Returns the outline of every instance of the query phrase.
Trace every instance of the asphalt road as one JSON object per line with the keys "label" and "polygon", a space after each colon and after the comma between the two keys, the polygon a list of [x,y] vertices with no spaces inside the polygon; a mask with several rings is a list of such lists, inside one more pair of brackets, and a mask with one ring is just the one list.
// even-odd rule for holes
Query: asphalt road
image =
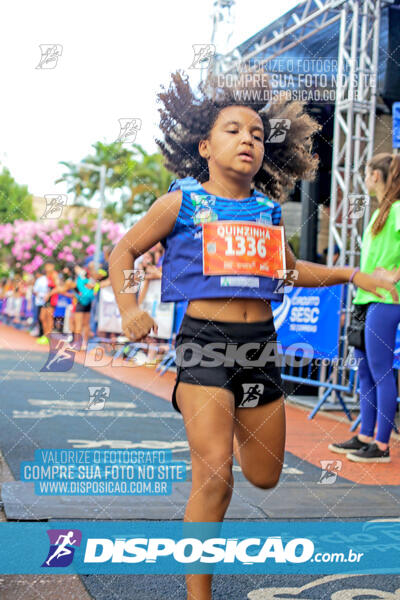
{"label": "asphalt road", "polygon": [[[68,448],[91,447],[105,448],[136,447],[171,448],[174,459],[185,461],[190,466],[189,453],[182,419],[165,400],[141,389],[104,376],[79,364],[66,373],[44,373],[40,371],[44,363],[45,354],[36,352],[14,353],[0,350],[1,387],[0,420],[0,448],[14,478],[19,479],[20,461],[33,459],[35,449],[43,448]],[[314,576],[304,575],[219,575],[214,577],[214,600],[365,600],[400,600],[400,575],[370,575],[352,576],[346,575]],[[143,575],[123,576],[119,575],[80,576],[90,596],[97,600],[165,600],[186,598],[184,575],[147,576]],[[321,475],[321,469],[287,452],[282,480],[294,484],[298,482],[299,488],[310,483],[317,483]],[[102,410],[89,410],[90,390],[92,386],[109,388],[109,395]],[[25,599],[40,600],[40,588],[31,585],[24,594]],[[6,591],[11,578],[3,575],[0,599],[12,598]],[[50,592],[42,597],[59,600],[58,592]],[[243,478],[238,466],[235,471],[235,479],[240,482]],[[190,468],[186,471],[190,480]]]}

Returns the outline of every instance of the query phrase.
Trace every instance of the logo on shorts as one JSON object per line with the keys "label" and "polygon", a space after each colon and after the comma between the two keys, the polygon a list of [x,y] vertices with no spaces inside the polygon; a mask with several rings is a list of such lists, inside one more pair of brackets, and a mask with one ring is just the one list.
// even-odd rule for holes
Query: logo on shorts
{"label": "logo on shorts", "polygon": [[252,407],[257,406],[260,400],[264,390],[264,384],[259,383],[257,384],[249,383],[251,384],[242,384],[243,390],[243,398],[241,402],[237,407]]}

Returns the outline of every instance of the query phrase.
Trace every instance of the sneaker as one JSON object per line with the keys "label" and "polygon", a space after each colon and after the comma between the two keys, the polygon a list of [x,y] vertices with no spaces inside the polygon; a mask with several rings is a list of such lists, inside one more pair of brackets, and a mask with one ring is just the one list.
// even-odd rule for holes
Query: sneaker
{"label": "sneaker", "polygon": [[142,366],[146,364],[148,360],[146,354],[140,350],[135,354],[135,355],[132,360],[133,360],[134,364],[138,366]]}
{"label": "sneaker", "polygon": [[367,442],[363,442],[359,440],[357,435],[349,440],[341,443],[334,443],[329,445],[328,448],[333,452],[343,454],[347,454],[348,452],[360,450],[369,445]]}
{"label": "sneaker", "polygon": [[48,344],[49,342],[48,338],[46,336],[42,336],[36,340],[36,343],[43,345]]}
{"label": "sneaker", "polygon": [[145,364],[146,367],[154,367],[158,365],[161,361],[162,359],[161,357],[157,357],[159,358],[156,358],[148,360],[147,361]]}
{"label": "sneaker", "polygon": [[347,454],[346,457],[350,460],[355,462],[372,463],[388,463],[392,460],[390,458],[389,447],[385,450],[380,450],[376,443],[372,443],[358,451]]}

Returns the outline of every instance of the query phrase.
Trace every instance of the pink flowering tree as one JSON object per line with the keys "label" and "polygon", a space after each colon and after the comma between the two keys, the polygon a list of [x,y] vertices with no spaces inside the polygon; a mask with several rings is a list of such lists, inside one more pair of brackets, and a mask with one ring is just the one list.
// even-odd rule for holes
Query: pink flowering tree
{"label": "pink flowering tree", "polygon": [[[52,259],[55,263],[57,269],[61,269],[68,263],[78,263],[95,253],[95,240],[96,220],[93,215],[76,221],[58,221],[54,220],[32,221],[16,220],[12,223],[0,224],[0,259],[7,269],[20,273],[34,273],[48,259]],[[113,246],[124,236],[124,231],[121,225],[105,219],[102,224],[102,246]]]}

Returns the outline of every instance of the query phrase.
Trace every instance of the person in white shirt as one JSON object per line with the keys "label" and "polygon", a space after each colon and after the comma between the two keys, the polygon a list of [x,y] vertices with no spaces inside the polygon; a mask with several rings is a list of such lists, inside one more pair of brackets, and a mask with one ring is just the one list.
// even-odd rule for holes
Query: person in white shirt
{"label": "person in white shirt", "polygon": [[33,287],[33,293],[35,296],[35,302],[36,306],[40,307],[44,305],[46,297],[49,291],[48,281],[46,275],[40,275],[36,280]]}
{"label": "person in white shirt", "polygon": [[34,326],[32,335],[36,334],[39,339],[43,336],[43,327],[39,316],[41,308],[45,303],[46,296],[49,291],[48,281],[46,275],[41,274],[36,280],[33,286],[32,292],[33,296],[34,306],[34,321],[33,326]]}

